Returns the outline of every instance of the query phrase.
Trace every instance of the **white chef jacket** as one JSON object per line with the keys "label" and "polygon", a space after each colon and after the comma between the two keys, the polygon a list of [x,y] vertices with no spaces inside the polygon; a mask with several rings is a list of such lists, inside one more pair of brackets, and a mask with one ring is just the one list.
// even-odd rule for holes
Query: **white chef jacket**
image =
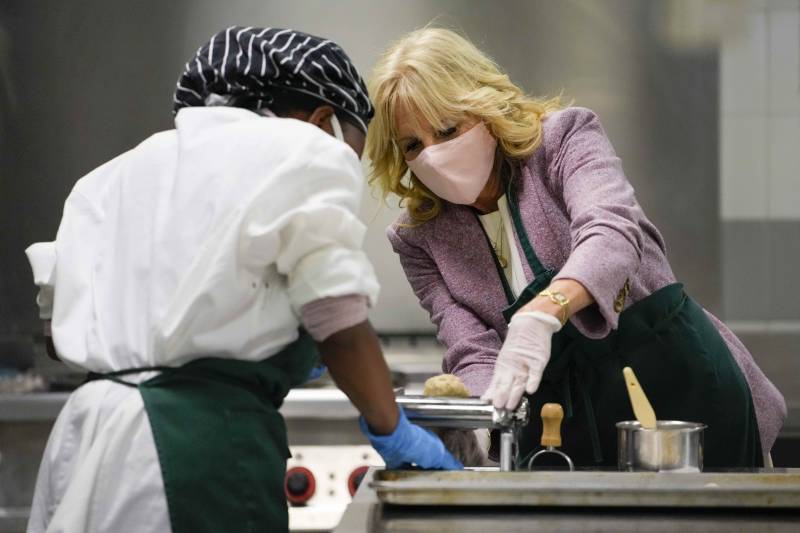
{"label": "white chef jacket", "polygon": [[352,148],[309,123],[291,119],[266,118],[244,109],[225,107],[181,109],[176,118],[176,129],[157,134],[79,180],[67,200],[55,243],[37,243],[27,250],[39,291],[41,316],[48,317],[52,299],[52,333],[57,352],[64,361],[84,369],[101,372],[156,365],[180,365],[194,358],[211,356],[260,361],[276,353],[297,338],[299,308],[319,298],[356,294],[367,295],[372,305],[380,290],[371,265],[361,248],[366,227],[357,218],[364,178],[358,158]]}
{"label": "white chef jacket", "polygon": [[[256,360],[271,356],[297,337],[299,308],[319,298],[361,294],[374,303],[379,289],[371,266],[361,249],[365,227],[356,217],[363,184],[361,167],[353,149],[312,125],[291,119],[265,118],[244,109],[222,108],[185,108],[176,116],[176,130],[160,133],[80,179],[67,200],[56,242],[35,244],[27,251],[40,292],[38,299],[42,318],[52,317],[54,339],[59,356],[73,365],[99,372],[149,365],[177,365],[196,357],[211,356]],[[139,390],[109,381],[93,381],[74,391],[54,425],[40,467],[28,528],[29,533],[134,531],[160,533],[171,531],[163,481],[151,429]],[[153,372],[125,377],[129,381],[143,381]]]}

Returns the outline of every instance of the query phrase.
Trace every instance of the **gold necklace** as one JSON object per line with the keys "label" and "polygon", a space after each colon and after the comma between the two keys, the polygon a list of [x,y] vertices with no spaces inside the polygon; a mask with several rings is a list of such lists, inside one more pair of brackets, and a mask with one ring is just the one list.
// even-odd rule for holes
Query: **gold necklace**
{"label": "gold necklace", "polygon": [[508,265],[508,261],[503,252],[503,240],[504,236],[502,215],[499,220],[500,220],[500,224],[498,226],[498,231],[497,238],[492,242],[492,246],[501,268],[506,269]]}

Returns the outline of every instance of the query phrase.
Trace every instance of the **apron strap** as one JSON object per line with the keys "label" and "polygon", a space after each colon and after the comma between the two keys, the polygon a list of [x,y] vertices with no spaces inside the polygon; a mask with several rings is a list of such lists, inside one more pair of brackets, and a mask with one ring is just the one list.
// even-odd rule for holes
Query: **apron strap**
{"label": "apron strap", "polygon": [[516,199],[516,195],[513,186],[513,180],[509,180],[506,193],[510,212],[516,234],[522,248],[527,261],[534,275],[534,278],[539,278],[551,272],[543,266],[530,242],[524,226]]}
{"label": "apron strap", "polygon": [[120,379],[120,376],[123,376],[140,373],[154,371],[162,372],[174,370],[174,367],[160,366],[150,366],[146,367],[138,367],[103,373],[89,372],[83,384],[93,381],[104,380],[112,381],[130,387],[136,388],[139,384]]}

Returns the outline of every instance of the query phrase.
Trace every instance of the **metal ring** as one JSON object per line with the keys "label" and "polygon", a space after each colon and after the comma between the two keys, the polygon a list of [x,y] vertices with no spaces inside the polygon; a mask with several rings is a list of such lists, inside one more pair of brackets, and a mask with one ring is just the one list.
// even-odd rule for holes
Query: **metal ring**
{"label": "metal ring", "polygon": [[554,453],[561,456],[567,463],[571,472],[574,471],[574,465],[570,457],[563,452],[553,447],[549,447],[535,453],[528,462],[527,467],[528,471],[532,471],[534,462],[537,457],[543,454],[550,453]]}

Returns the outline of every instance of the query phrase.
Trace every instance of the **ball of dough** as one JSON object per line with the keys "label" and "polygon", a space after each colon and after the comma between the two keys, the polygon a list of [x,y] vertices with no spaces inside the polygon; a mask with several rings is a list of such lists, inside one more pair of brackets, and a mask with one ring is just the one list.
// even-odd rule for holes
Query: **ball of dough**
{"label": "ball of dough", "polygon": [[469,397],[470,393],[466,387],[457,376],[450,374],[442,374],[429,378],[424,385],[423,395],[430,397],[439,397],[443,396],[450,397]]}

